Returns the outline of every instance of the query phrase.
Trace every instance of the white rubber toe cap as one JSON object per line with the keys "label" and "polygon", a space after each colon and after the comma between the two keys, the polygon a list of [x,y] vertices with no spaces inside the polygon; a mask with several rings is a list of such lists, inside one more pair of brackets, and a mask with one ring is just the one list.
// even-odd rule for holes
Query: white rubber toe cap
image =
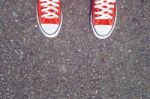
{"label": "white rubber toe cap", "polygon": [[113,28],[111,25],[95,25],[94,28],[94,32],[95,36],[96,36],[101,39],[104,39],[108,37],[108,35],[109,37],[111,33]]}
{"label": "white rubber toe cap", "polygon": [[52,38],[57,36],[60,30],[59,27],[59,25],[55,24],[41,24],[41,27],[40,27],[43,33],[46,37],[51,37]]}

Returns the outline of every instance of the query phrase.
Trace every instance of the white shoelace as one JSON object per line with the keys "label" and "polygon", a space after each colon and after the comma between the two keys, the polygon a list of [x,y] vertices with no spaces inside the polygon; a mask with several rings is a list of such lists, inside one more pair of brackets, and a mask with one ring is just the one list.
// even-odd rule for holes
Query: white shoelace
{"label": "white shoelace", "polygon": [[[55,13],[58,12],[57,6],[58,8],[59,6],[59,4],[56,4],[60,1],[58,0],[51,0],[53,1],[47,0],[40,0],[41,4],[42,8],[43,6],[42,12],[45,13],[41,16],[44,18],[53,19],[54,18],[58,18],[59,16]],[[54,11],[49,11],[52,10]]]}
{"label": "white shoelace", "polygon": [[[95,8],[100,9],[100,11],[94,13],[99,16],[96,17],[97,21],[99,19],[112,19],[113,17],[109,14],[112,14],[114,12],[110,9],[115,7],[113,6],[115,5],[113,5],[109,3],[113,3],[116,1],[114,0],[96,0],[95,3],[95,5],[96,3]],[[103,7],[105,6],[108,8]],[[106,12],[107,12],[107,13],[106,14]]]}

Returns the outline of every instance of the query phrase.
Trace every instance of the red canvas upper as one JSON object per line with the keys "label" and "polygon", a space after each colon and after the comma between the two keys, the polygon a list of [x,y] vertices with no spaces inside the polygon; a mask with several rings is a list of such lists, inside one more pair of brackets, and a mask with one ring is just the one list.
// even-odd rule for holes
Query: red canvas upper
{"label": "red canvas upper", "polygon": [[[104,13],[107,13],[113,17],[112,19],[97,19],[99,20],[94,19],[98,16],[95,14],[95,12],[100,11],[102,10],[100,9],[95,8],[95,4],[96,6],[95,1],[98,1],[96,0],[92,0],[92,21],[93,25],[113,25],[115,20],[116,14],[116,3],[112,3],[112,2],[108,4],[114,5],[114,8],[111,9],[113,13],[111,14],[107,12]],[[107,8],[107,6],[103,6],[103,8]],[[108,0],[104,0],[106,1]]]}
{"label": "red canvas upper", "polygon": [[[60,17],[58,18],[54,18],[50,19],[48,18],[44,18],[40,17],[44,14],[42,11],[43,6],[42,8],[41,3],[41,2],[42,1],[38,0],[38,18],[40,23],[43,24],[60,24],[61,20],[61,12],[62,8],[61,10],[61,4],[60,0],[59,1],[57,4],[59,4],[59,7],[55,7],[57,8],[59,12],[54,12]],[[54,11],[52,10],[48,10],[52,12]],[[48,0],[51,1],[53,0]]]}

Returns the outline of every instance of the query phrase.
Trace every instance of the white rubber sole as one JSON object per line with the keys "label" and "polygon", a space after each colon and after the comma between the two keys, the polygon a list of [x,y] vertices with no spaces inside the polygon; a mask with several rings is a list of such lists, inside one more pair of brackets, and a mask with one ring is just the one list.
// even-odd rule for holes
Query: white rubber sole
{"label": "white rubber sole", "polygon": [[45,34],[43,35],[49,38],[53,38],[57,37],[60,31],[62,24],[63,19],[62,10],[61,13],[61,22],[59,26],[56,31],[57,32],[55,32],[51,34],[46,33],[41,26],[40,22],[39,21],[38,14],[38,10],[36,6],[36,11],[38,24],[40,29],[42,33],[43,34]]}
{"label": "white rubber sole", "polygon": [[94,27],[92,20],[92,13],[91,16],[91,24],[93,32],[96,37],[100,39],[105,39],[109,37],[112,33],[116,25],[117,17],[117,4],[116,6],[116,17],[112,28],[107,35],[101,35],[97,33]]}

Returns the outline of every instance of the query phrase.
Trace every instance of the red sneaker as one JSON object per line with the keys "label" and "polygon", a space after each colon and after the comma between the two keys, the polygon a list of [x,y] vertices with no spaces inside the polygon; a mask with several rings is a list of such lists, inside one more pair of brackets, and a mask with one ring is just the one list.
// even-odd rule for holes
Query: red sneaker
{"label": "red sneaker", "polygon": [[50,37],[51,38],[56,37],[59,33],[62,23],[62,16],[61,1],[59,0],[38,0],[37,9],[37,17],[39,25],[40,28],[42,32],[46,37]]}
{"label": "red sneaker", "polygon": [[116,19],[117,8],[116,4],[116,0],[92,0],[92,6],[91,19],[91,23],[93,31],[96,37],[101,38],[99,39],[104,39],[108,37],[109,37],[113,30],[115,25]]}

